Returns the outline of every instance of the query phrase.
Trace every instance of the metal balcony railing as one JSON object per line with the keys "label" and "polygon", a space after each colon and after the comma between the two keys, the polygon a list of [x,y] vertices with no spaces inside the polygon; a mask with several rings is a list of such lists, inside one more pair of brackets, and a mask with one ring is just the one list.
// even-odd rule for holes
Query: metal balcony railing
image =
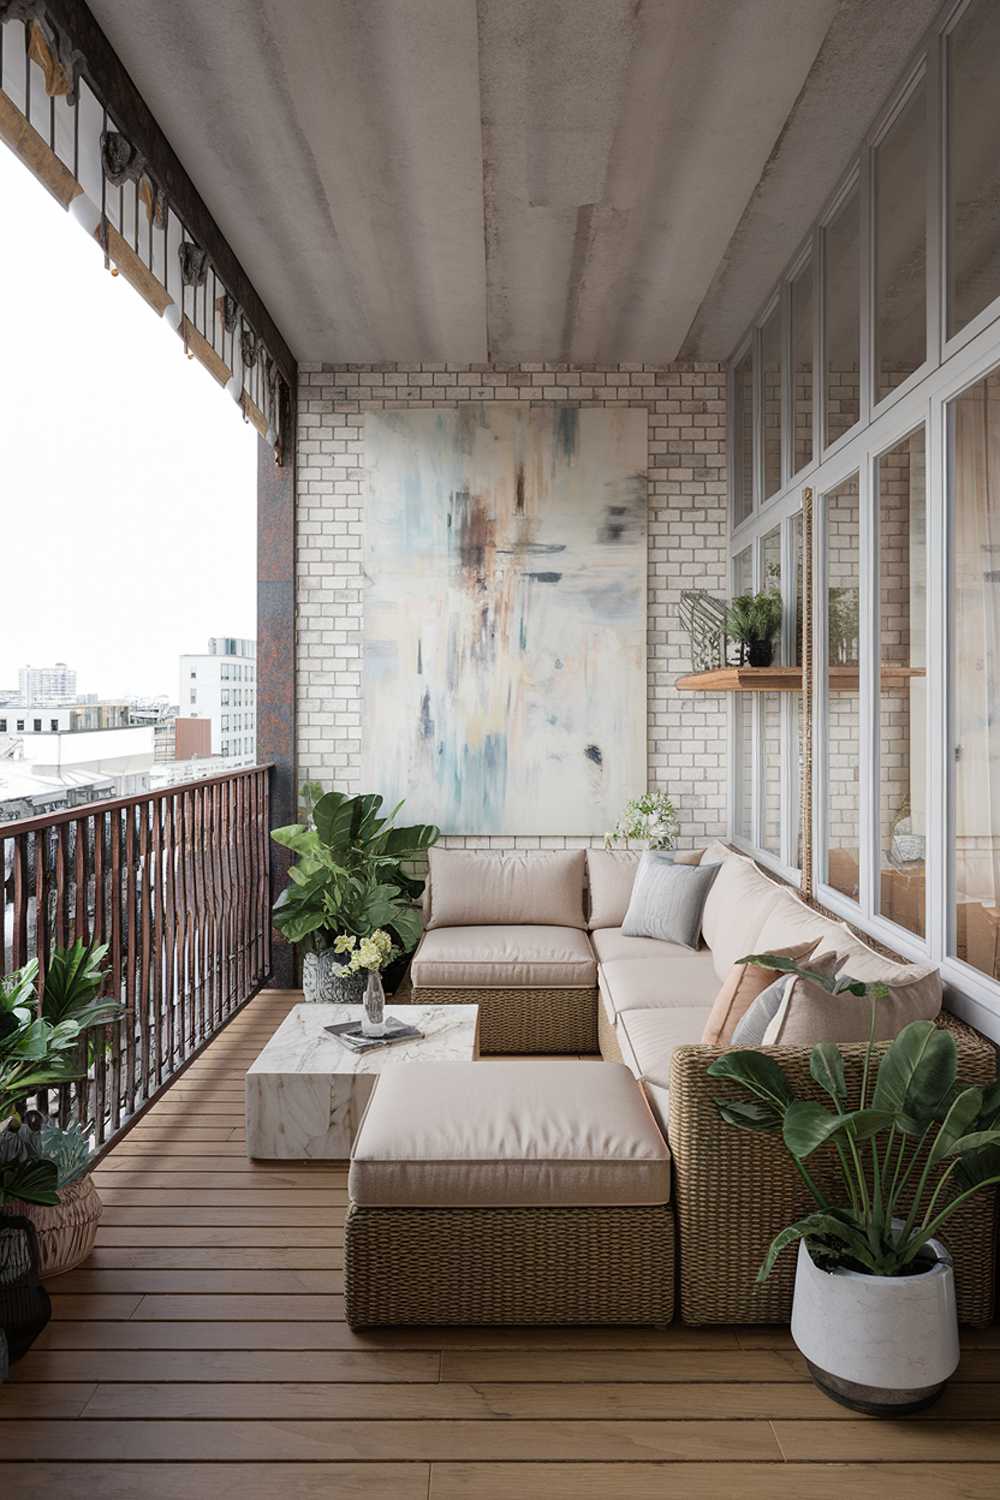
{"label": "metal balcony railing", "polygon": [[210,1038],[231,1015],[260,989],[270,970],[269,815],[269,766],[256,766],[184,785],[0,825],[0,875],[4,892],[0,974],[39,958],[41,996],[48,954],[78,938],[109,944],[107,991],[126,1002],[122,1020],[88,1034],[85,1080],[61,1086],[45,1104],[64,1121],[74,1118],[91,1127],[97,1148],[112,1139]]}

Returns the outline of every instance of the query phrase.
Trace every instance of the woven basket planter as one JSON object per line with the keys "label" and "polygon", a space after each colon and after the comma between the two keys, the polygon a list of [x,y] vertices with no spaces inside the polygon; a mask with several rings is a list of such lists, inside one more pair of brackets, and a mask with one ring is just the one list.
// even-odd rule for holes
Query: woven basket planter
{"label": "woven basket planter", "polygon": [[43,1281],[74,1269],[88,1256],[95,1242],[103,1206],[90,1173],[59,1192],[59,1203],[50,1207],[17,1202],[10,1204],[10,1210],[30,1220],[36,1230],[40,1262],[39,1271]]}

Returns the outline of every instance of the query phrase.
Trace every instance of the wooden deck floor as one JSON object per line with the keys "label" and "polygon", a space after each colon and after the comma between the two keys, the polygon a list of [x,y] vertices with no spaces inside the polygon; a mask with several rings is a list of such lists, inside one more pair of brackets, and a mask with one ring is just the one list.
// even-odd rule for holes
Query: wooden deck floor
{"label": "wooden deck floor", "polygon": [[912,1500],[996,1500],[1000,1493],[1000,1328],[967,1337],[961,1370],[942,1403],[926,1417],[887,1424],[855,1418],[818,1394],[784,1330],[422,1330],[353,1335],[343,1320],[342,1259],[345,1175],[343,1168],[251,1164],[244,1154],[242,1075],[295,998],[276,991],[262,995],[235,1020],[110,1156],[98,1178],[106,1207],[96,1251],[85,1267],[53,1283],[54,1320],[0,1395],[0,1494],[7,1500],[98,1500],[296,1500],[321,1496],[336,1500],[705,1500],[710,1497]]}

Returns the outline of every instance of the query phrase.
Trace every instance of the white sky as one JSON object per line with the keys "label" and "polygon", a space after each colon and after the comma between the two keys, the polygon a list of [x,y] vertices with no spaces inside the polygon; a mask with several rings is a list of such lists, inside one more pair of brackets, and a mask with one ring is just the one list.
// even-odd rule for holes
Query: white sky
{"label": "white sky", "polygon": [[209,635],[256,635],[256,435],[231,400],[123,278],[106,273],[101,251],[6,147],[0,144],[0,689],[16,686],[19,666],[63,660],[78,669],[78,689],[103,696],[178,694],[178,655],[206,650]]}

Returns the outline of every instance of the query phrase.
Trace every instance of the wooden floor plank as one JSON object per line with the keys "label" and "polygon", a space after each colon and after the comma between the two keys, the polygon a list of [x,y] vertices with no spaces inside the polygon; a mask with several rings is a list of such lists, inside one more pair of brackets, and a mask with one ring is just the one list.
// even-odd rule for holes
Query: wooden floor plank
{"label": "wooden floor plank", "polygon": [[437,1382],[439,1373],[439,1356],[433,1352],[238,1349],[228,1350],[149,1349],[80,1350],[40,1349],[36,1345],[19,1361],[15,1372],[17,1384],[51,1382],[58,1384],[122,1383],[261,1382]]}
{"label": "wooden floor plank", "polygon": [[804,1360],[796,1351],[789,1353],[778,1351],[584,1351],[569,1349],[562,1351],[533,1350],[445,1351],[442,1357],[442,1380],[459,1382],[498,1381],[587,1381],[614,1382],[759,1380],[767,1382],[798,1381],[809,1379]]}
{"label": "wooden floor plank", "polygon": [[427,1465],[414,1463],[278,1464],[217,1463],[197,1464],[113,1463],[109,1464],[44,1462],[33,1464],[13,1464],[1,1469],[5,1500],[50,1500],[59,1496],[99,1497],[103,1500],[215,1500],[276,1500],[343,1500],[427,1500],[429,1476]]}
{"label": "wooden floor plank", "polygon": [[168,1205],[155,1198],[152,1204],[109,1204],[107,1191],[102,1196],[104,1204],[100,1227],[147,1226],[179,1227],[178,1220],[183,1217],[183,1226],[188,1228],[263,1227],[292,1228],[334,1228],[342,1233],[345,1215],[343,1205],[318,1206],[301,1204],[297,1201],[283,1205],[263,1204],[256,1200],[249,1204],[222,1203],[215,1194],[211,1205],[186,1203],[184,1215],[180,1216]]}
{"label": "wooden floor plank", "polygon": [[151,1294],[142,1297],[134,1314],[140,1320],[194,1320],[198,1319],[308,1321],[344,1318],[344,1298],[336,1295],[189,1295]]}
{"label": "wooden floor plank", "polygon": [[[981,1421],[977,1422],[945,1421],[930,1423],[852,1421],[848,1423],[829,1421],[786,1422],[778,1419],[774,1424],[774,1432],[786,1460],[811,1462],[840,1460],[875,1462],[897,1461],[916,1462],[988,1462],[1000,1465],[1000,1422]],[[997,1494],[1000,1494],[1000,1470],[998,1466],[996,1473]]]}
{"label": "wooden floor plank", "polygon": [[724,1453],[718,1463],[665,1465],[653,1463],[611,1464],[606,1463],[530,1464],[449,1463],[432,1465],[429,1500],[724,1500],[735,1495],[741,1500],[906,1500],[997,1500],[997,1467],[988,1464],[934,1465],[918,1468],[910,1464],[868,1466],[853,1464],[735,1464]]}
{"label": "wooden floor plank", "polygon": [[[231,1237],[239,1231],[223,1231],[227,1238],[223,1246],[198,1247],[189,1241],[180,1245],[115,1246],[99,1236],[97,1245],[88,1259],[86,1272],[154,1269],[159,1271],[176,1270],[185,1272],[222,1271],[297,1272],[303,1271],[328,1272],[343,1270],[343,1249],[297,1243],[266,1247],[259,1244],[233,1245]],[[342,1286],[312,1288],[318,1290],[342,1290]],[[151,1285],[143,1290],[155,1290]]]}
{"label": "wooden floor plank", "polygon": [[782,1457],[768,1421],[673,1422],[669,1421],[477,1421],[471,1420],[403,1422],[389,1420],[343,1421],[262,1420],[258,1421],[43,1421],[27,1419],[3,1427],[4,1456],[10,1460],[142,1461],[177,1462],[205,1460],[269,1462],[422,1461],[464,1460],[493,1461],[610,1461],[713,1462],[722,1451],[731,1459],[758,1462]]}
{"label": "wooden floor plank", "polygon": [[[299,1366],[289,1382],[227,1383],[219,1377],[216,1362],[197,1372],[197,1383],[114,1379],[116,1383],[0,1387],[0,1415],[81,1415],[89,1419],[342,1419],[449,1420],[453,1419],[620,1420],[703,1420],[708,1412],[714,1419],[855,1422],[853,1413],[834,1404],[811,1383],[646,1384],[552,1383],[532,1384],[374,1383],[307,1381]],[[953,1387],[939,1403],[913,1420],[947,1423],[1000,1420],[1000,1386]],[[6,1410],[3,1395],[23,1391],[55,1391],[67,1407],[66,1411]],[[82,1399],[80,1410],[67,1409]]]}
{"label": "wooden floor plank", "polygon": [[343,1294],[343,1271],[328,1269],[256,1269],[252,1270],[158,1269],[141,1268],[78,1269],[60,1278],[61,1291],[70,1294],[115,1294],[119,1293],[199,1295],[222,1294],[239,1295],[294,1296],[304,1293]]}
{"label": "wooden floor plank", "polygon": [[[103,1256],[106,1251],[116,1247],[153,1249],[155,1253],[184,1255],[197,1248],[216,1247],[250,1247],[282,1249],[288,1254],[311,1247],[342,1250],[344,1242],[343,1228],[304,1226],[258,1226],[224,1225],[217,1226],[118,1224],[110,1225],[105,1219],[99,1227],[92,1265],[109,1263]],[[197,1260],[185,1260],[177,1264],[199,1264]]]}

